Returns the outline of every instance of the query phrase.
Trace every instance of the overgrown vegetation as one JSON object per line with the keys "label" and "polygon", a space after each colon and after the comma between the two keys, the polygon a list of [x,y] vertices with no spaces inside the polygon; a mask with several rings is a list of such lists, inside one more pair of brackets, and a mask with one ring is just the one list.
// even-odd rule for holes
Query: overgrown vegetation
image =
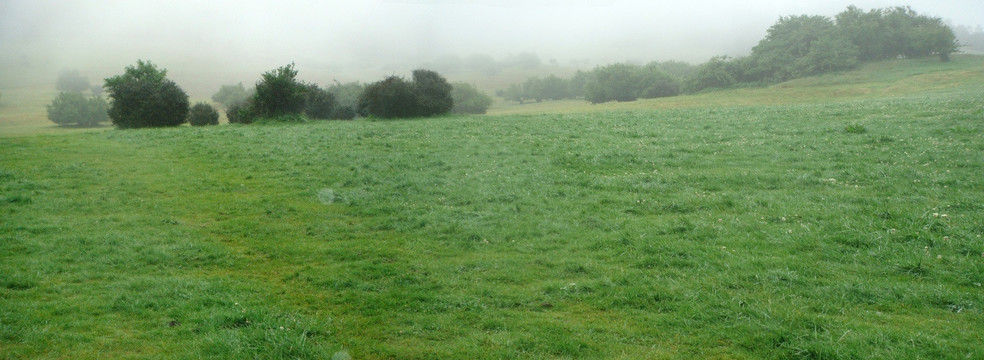
{"label": "overgrown vegetation", "polygon": [[111,100],[108,112],[113,125],[120,129],[135,128],[176,126],[186,123],[189,107],[188,95],[174,82],[166,78],[167,69],[160,69],[149,61],[138,60],[136,66],[127,66],[124,74],[105,79],[105,87]]}

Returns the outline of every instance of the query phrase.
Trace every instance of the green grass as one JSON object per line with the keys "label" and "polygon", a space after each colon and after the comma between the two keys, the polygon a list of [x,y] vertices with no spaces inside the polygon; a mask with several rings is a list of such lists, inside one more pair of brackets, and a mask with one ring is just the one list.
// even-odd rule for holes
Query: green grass
{"label": "green grass", "polygon": [[[832,85],[817,85],[815,102],[792,100],[771,104],[686,106],[646,109],[641,101],[616,110],[573,113],[454,117],[381,122],[323,122],[306,124],[86,132],[0,138],[0,358],[329,358],[343,352],[355,358],[975,358],[984,356],[979,337],[984,325],[984,181],[984,87],[954,78],[951,82],[884,95],[833,99],[824,96]],[[719,102],[737,101],[744,92],[775,97],[809,91],[805,85],[719,92]],[[882,79],[843,85],[849,88],[921,81],[920,62],[893,81],[886,71],[866,75]],[[980,71],[975,65],[950,71]]]}

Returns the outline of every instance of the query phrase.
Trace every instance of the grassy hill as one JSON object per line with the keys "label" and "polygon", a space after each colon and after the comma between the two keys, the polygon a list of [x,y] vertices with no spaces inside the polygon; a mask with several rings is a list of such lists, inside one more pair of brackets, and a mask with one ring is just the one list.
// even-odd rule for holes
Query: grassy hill
{"label": "grassy hill", "polygon": [[0,141],[0,354],[7,358],[495,358],[971,358],[984,356],[979,334],[984,330],[984,180],[984,59],[965,56],[947,64],[917,60],[878,63],[857,71],[776,85],[622,104],[548,103],[497,108],[498,115],[377,122],[324,122],[285,126],[230,126],[119,131],[53,129],[6,131]]}

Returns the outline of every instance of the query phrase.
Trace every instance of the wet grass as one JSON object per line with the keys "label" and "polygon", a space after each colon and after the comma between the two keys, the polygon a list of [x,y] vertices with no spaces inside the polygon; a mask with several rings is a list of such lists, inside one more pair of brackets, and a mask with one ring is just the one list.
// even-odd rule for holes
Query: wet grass
{"label": "wet grass", "polygon": [[983,89],[957,87],[899,96],[836,102],[426,119],[383,122],[333,122],[305,124],[92,132],[0,138],[0,354],[9,358],[323,358],[346,354],[356,358],[974,358],[984,355],[978,336],[984,328],[984,208],[981,204],[984,143]]}

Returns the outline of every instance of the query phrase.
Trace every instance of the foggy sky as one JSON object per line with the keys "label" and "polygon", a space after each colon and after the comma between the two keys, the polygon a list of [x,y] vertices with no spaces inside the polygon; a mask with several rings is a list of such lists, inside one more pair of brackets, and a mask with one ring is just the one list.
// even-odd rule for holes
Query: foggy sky
{"label": "foggy sky", "polygon": [[556,0],[544,1],[498,0],[307,1],[299,0],[264,1],[152,0],[128,1],[0,0],[0,65],[3,71],[18,71],[17,67],[82,68],[95,67],[121,70],[139,59],[148,59],[176,74],[184,71],[213,72],[222,78],[238,70],[260,72],[293,62],[301,69],[319,69],[335,73],[340,80],[375,80],[353,78],[354,69],[373,69],[380,72],[398,72],[448,54],[465,56],[479,52],[497,57],[532,51],[545,61],[554,59],[563,66],[576,60],[596,64],[624,61],[681,60],[698,64],[716,55],[746,55],[780,16],[809,14],[832,16],[853,4],[865,10],[908,4],[920,14],[940,17],[959,25],[980,25],[984,19],[984,1],[976,0],[865,0],[753,1],[693,0],[676,2],[629,0]]}

